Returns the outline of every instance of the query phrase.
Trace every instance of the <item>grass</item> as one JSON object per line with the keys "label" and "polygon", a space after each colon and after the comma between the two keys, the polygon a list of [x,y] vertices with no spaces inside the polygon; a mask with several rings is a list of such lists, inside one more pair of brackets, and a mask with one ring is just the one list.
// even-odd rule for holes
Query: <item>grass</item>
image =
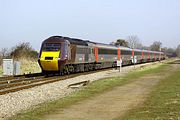
{"label": "grass", "polygon": [[30,73],[36,73],[41,72],[41,68],[39,67],[38,62],[34,61],[21,61],[21,74],[27,73],[25,74]]}
{"label": "grass", "polygon": [[18,120],[41,120],[41,118],[43,115],[52,113],[61,108],[64,108],[69,106],[78,102],[89,98],[110,90],[117,86],[123,85],[129,83],[133,80],[147,74],[156,73],[167,68],[168,65],[167,64],[163,64],[163,65],[156,67],[151,68],[138,71],[132,72],[121,78],[117,77],[111,78],[102,79],[91,83],[89,85],[85,87],[81,90],[72,94],[71,95],[58,100],[45,103],[40,105],[35,108],[16,115],[9,119]]}
{"label": "grass", "polygon": [[145,103],[140,107],[134,109],[130,111],[124,116],[123,120],[168,120],[180,120],[180,70],[175,71],[177,72],[171,73],[171,75],[170,76],[160,81],[160,83],[156,88],[150,95]]}

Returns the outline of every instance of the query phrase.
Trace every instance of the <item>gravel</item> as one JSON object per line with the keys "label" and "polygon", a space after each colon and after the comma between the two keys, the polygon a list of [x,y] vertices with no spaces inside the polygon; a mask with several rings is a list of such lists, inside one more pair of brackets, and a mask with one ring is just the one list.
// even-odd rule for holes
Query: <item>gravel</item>
{"label": "gravel", "polygon": [[[78,89],[73,89],[68,87],[69,84],[72,84],[77,83],[83,81],[89,81],[91,82],[99,79],[104,78],[115,76],[120,76],[124,75],[132,70],[133,70],[134,66],[129,66],[127,67],[123,67],[121,73],[117,70],[114,69],[106,71],[98,72],[87,75],[83,75],[73,78],[68,79],[61,81],[56,82],[43,85],[34,87],[29,89],[25,89],[20,91],[15,92],[6,94],[4,95],[0,95],[0,120],[3,120],[16,114],[21,112],[22,111],[26,110],[38,105],[38,104],[42,103],[59,99],[68,95],[77,90]],[[143,65],[141,64],[142,65],[137,65],[136,68],[142,68]],[[153,64],[155,63],[146,63],[146,65]]]}

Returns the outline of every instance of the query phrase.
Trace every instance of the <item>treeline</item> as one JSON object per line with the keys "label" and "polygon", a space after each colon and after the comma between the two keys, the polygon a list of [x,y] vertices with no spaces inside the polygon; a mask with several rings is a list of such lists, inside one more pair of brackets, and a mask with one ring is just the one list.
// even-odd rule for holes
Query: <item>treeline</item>
{"label": "treeline", "polygon": [[0,64],[2,64],[2,60],[4,59],[8,59],[21,60],[25,59],[26,60],[37,60],[38,56],[38,52],[33,49],[29,42],[23,42],[25,43],[21,43],[9,49],[7,48],[2,48],[0,51]]}
{"label": "treeline", "polygon": [[179,46],[178,44],[176,48],[172,48],[162,47],[162,43],[160,41],[156,41],[151,44],[153,45],[148,46],[144,46],[141,42],[139,38],[135,35],[131,36],[128,36],[127,39],[118,39],[114,42],[109,43],[113,45],[118,45],[131,48],[134,49],[148,50],[157,51],[161,51],[165,53],[167,55],[165,56],[172,57],[180,57],[180,43]]}

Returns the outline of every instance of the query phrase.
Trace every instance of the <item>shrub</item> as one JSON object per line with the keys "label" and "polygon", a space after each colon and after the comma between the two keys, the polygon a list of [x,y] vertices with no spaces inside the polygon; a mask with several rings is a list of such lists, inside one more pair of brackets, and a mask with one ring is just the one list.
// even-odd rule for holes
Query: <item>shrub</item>
{"label": "shrub", "polygon": [[38,52],[34,50],[31,46],[29,42],[24,42],[26,43],[21,43],[18,45],[12,48],[12,52],[10,54],[12,58],[17,60],[26,58],[27,59],[37,59],[38,55]]}

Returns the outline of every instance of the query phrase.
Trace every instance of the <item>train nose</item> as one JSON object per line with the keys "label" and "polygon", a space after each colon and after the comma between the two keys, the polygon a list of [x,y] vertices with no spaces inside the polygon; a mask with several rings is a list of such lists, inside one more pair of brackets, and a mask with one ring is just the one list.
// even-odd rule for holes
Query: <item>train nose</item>
{"label": "train nose", "polygon": [[61,51],[57,52],[42,52],[40,59],[40,63],[42,67],[43,70],[46,71],[58,71],[59,69],[58,63],[60,52]]}

